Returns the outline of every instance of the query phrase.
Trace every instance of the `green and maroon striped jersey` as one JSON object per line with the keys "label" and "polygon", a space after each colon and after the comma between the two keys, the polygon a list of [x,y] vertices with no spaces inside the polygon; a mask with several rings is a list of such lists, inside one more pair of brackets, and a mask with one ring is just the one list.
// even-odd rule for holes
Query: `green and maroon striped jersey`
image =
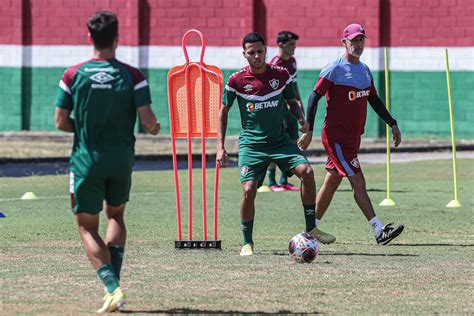
{"label": "green and maroon striped jersey", "polygon": [[239,139],[240,146],[262,149],[270,149],[277,146],[283,142],[289,140],[287,133],[284,130],[283,123],[286,104],[285,100],[295,98],[294,84],[287,70],[282,67],[267,64],[267,70],[261,74],[252,74],[249,66],[243,68],[231,75],[224,90],[222,102],[224,106],[231,107],[235,99],[237,99],[241,117],[242,128]]}
{"label": "green and maroon striped jersey", "polygon": [[66,69],[60,81],[56,106],[73,112],[75,129],[75,135],[71,162],[80,161],[86,168],[93,160],[94,155],[103,155],[112,156],[118,153],[124,153],[133,154],[135,141],[134,130],[138,108],[152,103],[149,89],[146,79],[139,70],[115,59],[108,60],[100,59],[93,59]]}

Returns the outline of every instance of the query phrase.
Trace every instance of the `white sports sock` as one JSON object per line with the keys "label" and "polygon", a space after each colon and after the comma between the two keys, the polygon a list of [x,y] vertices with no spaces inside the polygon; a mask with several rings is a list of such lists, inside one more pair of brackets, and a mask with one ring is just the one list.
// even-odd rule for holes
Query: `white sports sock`
{"label": "white sports sock", "polygon": [[320,225],[321,220],[320,219],[316,219],[315,222],[316,227],[319,227]]}
{"label": "white sports sock", "polygon": [[382,223],[378,218],[379,217],[375,216],[369,222],[369,223],[372,227],[375,235],[377,238],[381,233],[383,228],[383,224]]}

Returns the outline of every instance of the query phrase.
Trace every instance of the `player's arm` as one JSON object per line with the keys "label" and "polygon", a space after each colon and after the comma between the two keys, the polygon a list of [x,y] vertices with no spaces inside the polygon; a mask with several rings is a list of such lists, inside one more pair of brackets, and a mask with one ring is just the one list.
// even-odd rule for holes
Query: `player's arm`
{"label": "player's arm", "polygon": [[142,128],[148,133],[153,135],[157,135],[159,132],[161,128],[160,124],[157,120],[153,112],[150,104],[138,107],[137,111],[139,115]]}
{"label": "player's arm", "polygon": [[393,118],[384,105],[382,101],[379,96],[377,94],[368,96],[368,101],[371,106],[378,116],[384,120],[392,129],[393,139],[396,148],[401,142],[401,134],[399,129],[397,125],[397,121]]}
{"label": "player's arm", "polygon": [[74,125],[74,121],[70,116],[71,111],[56,107],[55,112],[55,127],[60,130],[62,131],[74,133],[75,130]]}
{"label": "player's arm", "polygon": [[217,145],[216,162],[222,167],[226,167],[228,164],[228,157],[227,153],[225,149],[225,138],[228,120],[228,115],[230,108],[224,105],[222,105],[219,111],[218,116],[218,126],[217,141]]}
{"label": "player's arm", "polygon": [[287,99],[286,101],[288,105],[290,112],[297,120],[300,125],[301,126],[299,130],[303,133],[307,133],[309,126],[304,116],[304,113],[300,105],[300,104],[296,98],[291,98],[293,99]]}
{"label": "player's arm", "polygon": [[323,96],[317,93],[318,92],[313,91],[309,97],[308,102],[307,109],[307,113],[306,117],[308,121],[309,127],[309,128],[308,132],[302,135],[298,141],[298,146],[303,150],[307,149],[309,146],[312,140],[312,136],[314,127],[314,123],[317,110],[318,102],[322,97]]}
{"label": "player's arm", "polygon": [[297,120],[301,127],[300,130],[302,133],[306,133],[308,129],[308,125],[305,119],[304,112],[300,104],[296,98],[297,97],[295,85],[296,82],[289,80],[283,92],[283,96],[287,103],[290,112]]}
{"label": "player's arm", "polygon": [[304,114],[304,112],[305,112],[301,97],[298,86],[296,81],[294,81],[294,89],[296,97],[296,99],[297,99],[300,106]]}

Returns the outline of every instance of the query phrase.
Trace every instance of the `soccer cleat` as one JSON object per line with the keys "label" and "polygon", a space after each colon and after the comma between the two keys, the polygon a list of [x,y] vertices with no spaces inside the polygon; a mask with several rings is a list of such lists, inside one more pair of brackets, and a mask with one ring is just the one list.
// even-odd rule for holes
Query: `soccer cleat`
{"label": "soccer cleat", "polygon": [[380,245],[386,245],[390,242],[395,238],[401,234],[404,228],[404,226],[403,225],[399,225],[399,226],[395,228],[394,228],[390,226],[394,224],[392,223],[391,223],[384,226],[383,226],[381,234],[377,237],[376,238],[377,243]]}
{"label": "soccer cleat", "polygon": [[316,227],[308,233],[310,234],[316,239],[320,242],[324,244],[328,244],[332,243],[336,241],[336,237],[330,234],[326,233],[319,229],[319,228]]}
{"label": "soccer cleat", "polygon": [[125,304],[125,295],[119,286],[113,293],[107,293],[104,297],[104,303],[101,309],[98,310],[97,313],[101,313],[114,312],[118,310],[121,310]]}
{"label": "soccer cleat", "polygon": [[265,192],[272,192],[269,186],[265,185],[264,185],[260,187],[259,187],[257,191],[260,193]]}
{"label": "soccer cleat", "polygon": [[295,186],[290,183],[286,183],[286,184],[279,185],[284,188],[286,189],[284,190],[291,191],[300,191],[300,188],[299,188]]}
{"label": "soccer cleat", "polygon": [[254,254],[254,248],[253,244],[249,243],[244,245],[243,246],[241,250],[240,255],[241,256],[250,256]]}
{"label": "soccer cleat", "polygon": [[275,185],[271,185],[273,186],[269,186],[270,190],[273,192],[285,192],[286,190],[287,189],[281,186]]}

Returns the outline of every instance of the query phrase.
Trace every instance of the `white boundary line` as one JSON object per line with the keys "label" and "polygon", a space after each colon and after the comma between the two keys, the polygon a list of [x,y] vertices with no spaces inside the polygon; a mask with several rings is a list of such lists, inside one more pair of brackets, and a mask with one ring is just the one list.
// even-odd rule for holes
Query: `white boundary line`
{"label": "white boundary line", "polygon": [[[0,67],[67,67],[81,62],[88,59],[92,56],[92,46],[76,45],[66,45],[60,46],[48,45],[23,46],[19,45],[0,45]],[[182,48],[178,46],[118,46],[117,57],[122,61],[144,69],[167,69],[184,63]],[[444,47],[396,47],[389,49],[389,69],[395,71],[445,71]],[[322,68],[343,53],[343,47],[297,47],[295,56],[298,62],[298,70],[314,70]],[[247,65],[242,55],[242,48],[237,46],[231,47],[219,47],[211,46],[206,48],[205,61],[224,69],[235,70]],[[448,47],[450,68],[454,71],[474,71],[474,47]],[[374,71],[384,70],[383,48],[366,48],[362,59]],[[190,46],[187,50],[191,60],[198,61],[201,47]],[[278,50],[274,47],[268,47],[267,59],[275,55]]]}

